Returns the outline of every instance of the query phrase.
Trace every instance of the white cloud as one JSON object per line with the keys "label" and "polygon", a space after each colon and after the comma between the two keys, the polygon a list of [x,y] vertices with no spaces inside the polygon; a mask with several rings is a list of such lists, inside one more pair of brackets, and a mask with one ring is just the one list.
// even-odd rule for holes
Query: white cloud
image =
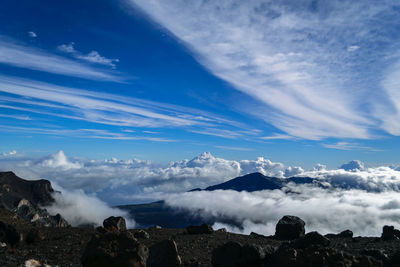
{"label": "white cloud", "polygon": [[39,49],[19,44],[12,40],[0,36],[0,63],[22,68],[69,76],[95,80],[122,82],[123,78],[116,72],[101,70],[82,63],[78,62],[43,51]]}
{"label": "white cloud", "polygon": [[400,170],[386,166],[370,168],[364,167],[361,162],[351,162],[340,169],[329,170],[321,164],[311,170],[305,170],[301,167],[289,166],[260,157],[255,160],[229,160],[212,156],[210,153],[204,153],[190,160],[176,161],[166,165],[136,159],[126,160],[120,160],[113,158],[109,160],[95,160],[67,157],[62,150],[54,154],[40,158],[31,158],[21,157],[0,159],[0,170],[16,172],[20,177],[31,179],[45,178],[57,183],[66,190],[74,190],[81,189],[87,192],[96,192],[103,198],[114,203],[124,203],[145,200],[157,200],[167,194],[186,191],[195,188],[203,188],[224,182],[228,180],[248,173],[259,172],[267,176],[283,178],[294,176],[318,178],[319,183],[329,187],[349,188],[360,189],[373,192],[400,191]]}
{"label": "white cloud", "polygon": [[109,59],[100,55],[97,51],[92,51],[87,54],[84,54],[78,51],[74,48],[74,43],[72,42],[68,44],[63,44],[57,47],[60,51],[72,54],[75,58],[87,61],[88,62],[93,63],[110,66],[114,69],[116,68],[116,64],[115,63],[119,62],[119,59]]}
{"label": "white cloud", "polygon": [[[244,136],[241,134],[236,134],[235,131],[228,129],[234,127],[238,131],[238,124],[234,122],[197,109],[181,106],[171,105],[164,103],[106,93],[100,93],[92,91],[60,86],[26,79],[2,76],[0,74],[0,92],[6,93],[13,96],[5,96],[0,99],[0,108],[15,110],[26,113],[34,113],[48,116],[74,120],[80,120],[112,126],[161,128],[162,127],[177,127],[184,128],[188,131],[194,131],[203,129],[206,127],[218,128],[215,130],[222,137],[229,137],[229,133],[233,136]],[[109,138],[132,139],[139,138],[140,136],[130,134],[128,135],[125,128],[123,135],[121,132]],[[164,138],[146,138],[149,140],[153,139],[155,140]],[[54,127],[52,130],[56,131],[57,127]]]}
{"label": "white cloud", "polygon": [[[130,0],[138,7],[180,40],[193,52],[198,61],[218,77],[230,83],[238,90],[253,97],[259,105],[241,105],[241,110],[263,119],[291,136],[316,140],[328,137],[365,139],[374,137],[373,130],[382,128],[392,134],[397,134],[396,115],[385,117],[374,113],[374,102],[385,102],[385,95],[375,99],[374,94],[382,90],[381,85],[375,83],[377,78],[393,55],[393,36],[386,36],[390,30],[383,32],[378,29],[383,28],[396,30],[399,22],[388,22],[387,16],[393,16],[392,2],[382,2],[372,7],[366,2],[335,1],[319,3],[313,8],[311,1],[254,1],[246,2],[233,0],[229,1],[191,1],[175,0],[166,2],[158,0]],[[374,119],[375,115],[387,122],[382,126]],[[352,53],[359,47],[366,47],[359,53]],[[373,65],[366,59],[371,59],[377,62]]]}
{"label": "white cloud", "polygon": [[85,194],[82,190],[68,191],[56,186],[55,189],[61,192],[61,194],[57,193],[53,195],[55,199],[55,203],[46,207],[50,214],[60,214],[73,226],[75,226],[94,223],[101,226],[104,220],[105,219],[111,216],[121,216],[125,218],[127,226],[127,228],[135,228],[135,221],[131,219],[127,212],[108,206],[107,204],[96,197]]}
{"label": "white cloud", "polygon": [[31,31],[28,32],[29,37],[34,38],[38,37],[37,36],[37,34],[35,32]]}
{"label": "white cloud", "polygon": [[356,45],[351,45],[353,46],[349,46],[347,49],[347,51],[352,52],[353,52],[359,49],[360,47]]}
{"label": "white cloud", "polygon": [[3,152],[2,155],[4,157],[14,156],[18,153],[17,152],[16,150],[12,150],[8,152]]}
{"label": "white cloud", "polygon": [[318,231],[324,234],[329,233],[337,233],[349,228],[357,235],[380,236],[383,225],[394,225],[398,229],[400,220],[399,206],[392,202],[399,196],[397,192],[372,193],[356,190],[329,190],[298,185],[287,190],[268,190],[249,193],[232,191],[203,191],[169,195],[166,200],[167,204],[171,206],[190,210],[197,215],[206,217],[211,216],[219,218],[229,218],[235,220],[240,227],[218,223],[213,226],[217,228],[226,227],[232,231],[248,234],[252,231],[267,235],[273,235],[275,231],[275,225],[283,215],[293,215],[298,216],[306,221],[306,231]]}
{"label": "white cloud", "polygon": [[360,150],[375,151],[379,151],[379,150],[375,148],[362,145],[361,145],[357,143],[352,143],[341,141],[342,142],[338,142],[329,144],[323,144],[321,145],[327,148],[342,150]]}

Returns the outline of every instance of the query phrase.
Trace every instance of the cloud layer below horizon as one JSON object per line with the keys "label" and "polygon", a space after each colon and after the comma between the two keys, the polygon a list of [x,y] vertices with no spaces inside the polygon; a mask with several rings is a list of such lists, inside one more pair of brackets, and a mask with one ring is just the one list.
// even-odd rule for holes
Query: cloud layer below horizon
{"label": "cloud layer below horizon", "polygon": [[[51,211],[63,213],[76,224],[87,222],[99,222],[107,215],[121,215],[123,212],[109,208],[105,202],[112,204],[126,204],[164,199],[168,205],[186,210],[205,217],[211,216],[232,219],[238,222],[236,226],[217,223],[214,227],[226,227],[233,232],[248,233],[253,231],[265,234],[273,234],[274,226],[279,218],[288,214],[299,216],[307,222],[308,231],[315,230],[325,233],[342,231],[348,228],[361,235],[378,235],[384,224],[400,225],[400,203],[397,199],[400,192],[400,167],[390,166],[366,167],[361,161],[352,161],[341,166],[337,169],[328,169],[323,165],[319,164],[312,169],[306,170],[298,166],[289,166],[262,158],[236,161],[216,157],[206,152],[190,160],[182,160],[163,165],[137,159],[127,160],[110,159],[106,160],[95,160],[67,157],[63,151],[40,158],[27,158],[15,151],[2,153],[0,157],[0,171],[12,170],[21,177],[27,179],[46,178],[61,187],[65,195]],[[324,188],[307,185],[299,185],[289,184],[281,190],[268,190],[255,192],[215,191],[185,192],[196,187],[203,188],[226,181],[232,178],[252,172],[260,172],[265,175],[284,178],[293,176],[304,177],[312,177],[318,179]],[[83,212],[88,206],[81,203],[92,203],[99,208],[93,213]],[[345,189],[336,188],[335,184],[344,182],[350,186]],[[78,206],[82,208],[80,213],[73,212]]]}

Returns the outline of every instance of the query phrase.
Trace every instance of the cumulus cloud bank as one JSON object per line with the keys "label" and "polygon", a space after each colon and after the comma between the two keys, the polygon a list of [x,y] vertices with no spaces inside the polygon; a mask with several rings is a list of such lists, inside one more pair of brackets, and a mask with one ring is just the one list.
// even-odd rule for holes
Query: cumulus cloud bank
{"label": "cumulus cloud bank", "polygon": [[94,223],[102,226],[103,220],[111,216],[121,216],[126,219],[127,227],[131,228],[135,227],[135,221],[129,217],[128,213],[119,209],[111,207],[95,196],[86,195],[82,190],[69,191],[61,188],[56,188],[62,192],[54,194],[55,202],[53,205],[46,207],[50,214],[60,214],[73,226],[75,226]]}
{"label": "cumulus cloud bank", "polygon": [[[63,194],[56,197],[58,204],[50,208],[50,212],[59,212],[74,224],[93,222],[100,223],[106,217],[112,215],[127,215],[119,210],[111,209],[106,203],[113,205],[165,199],[167,204],[177,208],[186,209],[198,215],[225,218],[235,221],[235,225],[224,225],[232,231],[248,233],[252,231],[272,235],[277,220],[284,215],[290,214],[299,216],[307,222],[308,230],[317,230],[324,233],[341,231],[348,228],[361,235],[378,235],[384,224],[400,225],[400,202],[396,200],[400,190],[400,168],[389,166],[369,167],[356,160],[344,164],[337,169],[329,169],[321,163],[309,170],[296,166],[286,166],[281,163],[268,160],[261,157],[254,160],[229,160],[216,157],[206,152],[190,160],[182,160],[163,165],[139,159],[119,160],[115,158],[104,160],[94,160],[67,157],[63,151],[40,158],[14,157],[0,157],[0,170],[11,170],[21,177],[28,179],[45,178],[60,186]],[[267,176],[279,177],[284,180],[289,177],[309,177],[314,179],[314,183],[301,185],[290,182],[280,190],[269,190],[253,192],[217,191],[185,192],[194,188],[203,188],[226,181],[232,178],[253,172],[259,172]],[[227,220],[222,220],[214,226],[219,227]]]}
{"label": "cumulus cloud bank", "polygon": [[268,190],[249,193],[228,190],[208,191],[203,191],[169,195],[165,201],[168,205],[182,209],[186,209],[198,215],[208,217],[229,219],[236,221],[235,226],[218,222],[214,224],[215,228],[225,227],[230,231],[248,234],[252,231],[267,235],[274,235],[276,222],[284,215],[297,215],[306,222],[306,231],[318,231],[322,233],[336,233],[350,228],[357,235],[379,236],[384,224],[400,226],[400,205],[397,199],[399,194],[393,191],[380,193],[375,193],[358,190],[330,190],[304,185],[302,186],[290,187],[283,190]]}

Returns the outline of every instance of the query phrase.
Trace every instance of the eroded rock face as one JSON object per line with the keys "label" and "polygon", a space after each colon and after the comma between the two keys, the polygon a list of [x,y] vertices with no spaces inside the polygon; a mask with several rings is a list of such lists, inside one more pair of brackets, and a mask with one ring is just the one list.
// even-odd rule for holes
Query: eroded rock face
{"label": "eroded rock face", "polygon": [[276,226],[275,238],[279,239],[288,240],[292,240],[304,236],[305,232],[305,222],[301,219],[299,217],[293,216],[284,216],[283,218],[279,220]]}
{"label": "eroded rock face", "polygon": [[103,221],[104,230],[105,229],[108,231],[126,231],[126,223],[124,218],[119,216],[117,217],[111,216]]}
{"label": "eroded rock face", "polygon": [[81,259],[83,267],[117,267],[121,266],[134,267],[145,267],[149,252],[147,247],[137,241],[130,232],[126,231],[120,232],[114,231],[101,234],[95,234],[87,245]]}
{"label": "eroded rock face", "polygon": [[53,216],[48,213],[46,209],[37,207],[38,206],[33,205],[30,201],[26,199],[21,199],[18,203],[17,207],[12,210],[22,218],[30,222],[36,223],[42,226],[49,227],[68,227],[69,225],[67,221],[59,214]]}
{"label": "eroded rock face", "polygon": [[16,229],[13,226],[0,221],[0,242],[5,243],[12,246],[17,246],[19,243],[20,239],[20,235]]}
{"label": "eroded rock face", "polygon": [[174,240],[164,240],[150,247],[149,258],[148,256],[147,265],[149,267],[156,267],[160,266],[167,267],[178,267],[182,265],[181,257],[179,256],[177,246]]}
{"label": "eroded rock face", "polygon": [[186,228],[188,234],[210,234],[214,232],[213,228],[209,225],[207,224],[203,224],[199,226],[192,226],[192,225]]}

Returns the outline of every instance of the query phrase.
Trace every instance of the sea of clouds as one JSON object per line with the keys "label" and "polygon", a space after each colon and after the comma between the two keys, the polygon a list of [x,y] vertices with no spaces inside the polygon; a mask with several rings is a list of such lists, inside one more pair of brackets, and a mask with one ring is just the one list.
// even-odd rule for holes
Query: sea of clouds
{"label": "sea of clouds", "polygon": [[[209,153],[204,153],[190,160],[176,161],[166,165],[136,159],[128,160],[109,159],[105,160],[93,160],[67,157],[63,151],[40,158],[30,158],[18,153],[3,153],[0,157],[0,171],[12,170],[20,177],[27,179],[48,178],[62,194],[56,197],[56,205],[48,209],[52,212],[58,212],[75,225],[92,222],[99,223],[108,216],[128,216],[122,211],[109,206],[117,204],[127,204],[164,199],[168,205],[195,213],[204,217],[225,218],[235,221],[235,226],[216,222],[215,227],[225,227],[234,232],[248,233],[252,231],[268,235],[273,234],[276,222],[284,215],[297,215],[306,221],[307,231],[317,230],[323,233],[334,232],[350,229],[360,235],[379,235],[384,224],[400,226],[400,201],[398,200],[400,187],[400,168],[391,166],[366,167],[361,161],[352,161],[343,165],[336,169],[328,169],[323,165],[319,164],[312,169],[306,170],[298,166],[289,166],[262,158],[234,161],[215,157]],[[249,193],[227,190],[186,192],[194,188],[204,188],[251,172],[259,172],[265,175],[284,179],[288,177],[313,177],[319,181],[319,186],[289,184],[281,190],[267,190]],[[130,226],[134,227],[134,221],[130,221]]]}

